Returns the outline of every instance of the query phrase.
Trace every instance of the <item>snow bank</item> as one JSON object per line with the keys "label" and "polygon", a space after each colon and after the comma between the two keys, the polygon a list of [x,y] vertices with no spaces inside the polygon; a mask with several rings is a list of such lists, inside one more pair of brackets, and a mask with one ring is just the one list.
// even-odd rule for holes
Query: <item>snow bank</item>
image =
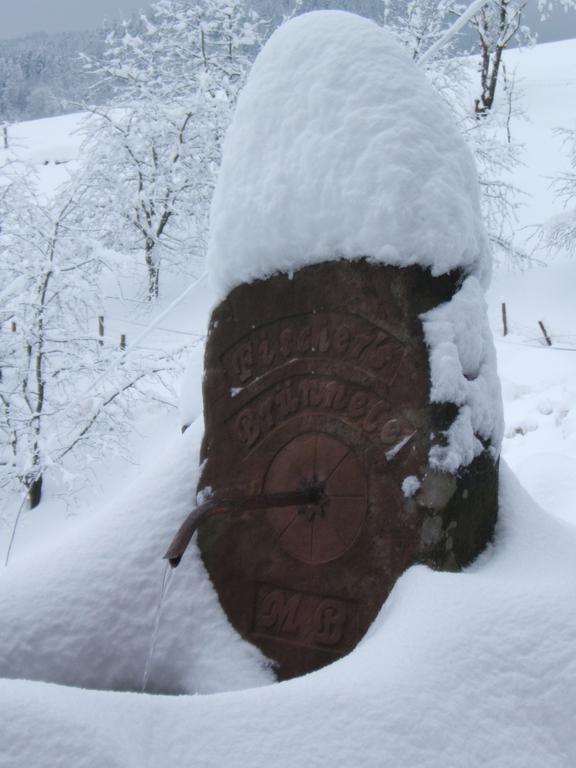
{"label": "snow bank", "polygon": [[[474,768],[572,768],[576,763],[576,743],[573,726],[573,700],[576,678],[574,592],[576,585],[576,534],[573,527],[554,520],[537,508],[507,469],[502,475],[500,521],[495,547],[464,574],[439,573],[415,566],[400,579],[367,637],[350,656],[313,674],[273,686],[219,695],[167,697],[80,690],[24,681],[0,681],[0,751],[2,768],[48,768],[73,762],[82,768],[160,768],[170,764],[225,768],[307,765],[313,768],[398,768],[443,768],[459,764]],[[18,610],[24,614],[31,604],[31,594]],[[108,584],[120,582],[110,573]]]}
{"label": "snow bank", "polygon": [[391,37],[371,21],[340,11],[324,11],[301,15],[275,32],[255,62],[224,144],[223,160],[212,207],[208,262],[211,278],[221,296],[235,286],[280,271],[290,272],[306,265],[332,259],[364,257],[392,265],[420,264],[439,276],[459,266],[484,278],[489,274],[487,243],[480,215],[475,165],[446,108],[420,71]]}
{"label": "snow bank", "polygon": [[[201,422],[197,423],[176,440],[150,477],[137,483],[97,516],[72,522],[61,539],[51,539],[40,556],[17,557],[0,579],[0,676],[28,678],[84,687],[139,691],[142,687],[165,565],[161,558],[173,535],[195,502]],[[273,679],[257,649],[240,639],[225,617],[195,547],[191,547],[182,566],[174,572],[162,607],[157,644],[149,672],[147,690],[173,693],[228,690],[267,683]]]}
{"label": "snow bank", "polygon": [[9,149],[4,151],[3,142],[0,142],[0,168],[5,161],[13,162],[18,170],[22,170],[22,165],[35,173],[40,193],[48,199],[64,183],[69,180],[70,172],[78,158],[82,137],[79,131],[82,122],[86,116],[83,112],[12,124],[8,128]]}
{"label": "snow bank", "polygon": [[200,396],[204,369],[204,344],[195,346],[195,347],[189,350],[188,358],[180,384],[179,411],[180,423],[183,427],[187,427],[191,424],[198,418],[202,418],[202,397]]}

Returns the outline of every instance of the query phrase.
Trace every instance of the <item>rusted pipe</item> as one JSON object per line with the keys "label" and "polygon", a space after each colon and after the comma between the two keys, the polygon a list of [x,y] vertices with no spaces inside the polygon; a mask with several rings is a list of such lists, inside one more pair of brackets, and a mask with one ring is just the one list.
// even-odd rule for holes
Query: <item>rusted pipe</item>
{"label": "rusted pipe", "polygon": [[302,505],[307,506],[325,506],[328,502],[322,483],[312,483],[304,490],[236,497],[221,499],[213,498],[194,508],[184,521],[174,537],[163,559],[167,559],[173,568],[177,567],[199,525],[207,518],[221,513],[252,511],[273,508]]}

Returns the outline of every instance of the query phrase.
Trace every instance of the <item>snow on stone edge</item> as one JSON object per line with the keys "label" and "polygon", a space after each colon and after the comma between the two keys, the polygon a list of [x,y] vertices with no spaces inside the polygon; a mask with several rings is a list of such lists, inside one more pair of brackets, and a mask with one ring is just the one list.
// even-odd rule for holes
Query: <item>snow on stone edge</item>
{"label": "snow on stone edge", "polygon": [[451,300],[421,315],[425,340],[428,346],[431,378],[430,400],[437,403],[450,402],[459,406],[458,415],[446,433],[446,445],[433,445],[430,454],[430,463],[435,469],[454,473],[461,467],[469,464],[488,447],[495,460],[499,455],[504,429],[503,409],[500,382],[497,374],[496,355],[491,331],[488,324],[486,304],[482,287],[476,277],[468,276]]}
{"label": "snow on stone edge", "polygon": [[274,33],[256,60],[225,141],[220,174],[212,205],[208,263],[210,277],[220,297],[237,285],[327,260],[364,257],[376,262],[402,266],[418,264],[439,275],[461,267],[485,280],[489,274],[488,244],[481,218],[475,164],[445,105],[425,77],[388,33],[367,19],[339,11],[319,11],[299,16]]}

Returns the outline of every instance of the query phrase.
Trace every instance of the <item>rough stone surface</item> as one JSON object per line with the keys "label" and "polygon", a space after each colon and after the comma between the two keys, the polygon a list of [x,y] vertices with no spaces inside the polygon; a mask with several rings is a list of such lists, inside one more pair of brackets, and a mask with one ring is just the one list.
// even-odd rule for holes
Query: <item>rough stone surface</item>
{"label": "rough stone surface", "polygon": [[429,404],[429,365],[419,315],[453,296],[461,278],[459,272],[435,278],[419,267],[399,269],[358,261],[328,262],[238,287],[213,311],[206,350],[204,391],[205,435],[202,451],[203,468],[198,490],[221,498],[300,490],[313,482],[324,483],[328,504],[223,514],[205,521],[199,529],[199,547],[222,604],[234,627],[275,661],[280,680],[314,670],[349,652],[364,635],[400,574],[413,563],[423,562],[440,569],[457,570],[471,561],[489,541],[497,515],[497,468],[486,452],[456,476],[432,471],[428,462],[430,446],[455,418],[456,406]]}

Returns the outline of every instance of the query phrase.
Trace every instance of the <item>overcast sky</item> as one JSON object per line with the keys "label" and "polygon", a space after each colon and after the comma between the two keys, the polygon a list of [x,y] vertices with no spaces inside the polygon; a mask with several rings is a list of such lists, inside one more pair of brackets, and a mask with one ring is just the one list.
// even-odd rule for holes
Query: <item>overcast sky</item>
{"label": "overcast sky", "polygon": [[[16,37],[39,32],[57,32],[95,28],[101,26],[105,18],[116,18],[128,15],[133,11],[146,6],[149,0],[0,0],[0,38]],[[528,0],[526,20],[538,33],[541,42],[576,37],[576,10],[567,14],[559,10],[555,12],[550,20],[543,24],[539,23],[536,8],[536,0]]]}
{"label": "overcast sky", "polygon": [[106,18],[117,18],[130,15],[133,11],[149,5],[147,0],[0,0],[0,38],[16,37],[39,32],[58,32],[96,28],[101,26]]}

